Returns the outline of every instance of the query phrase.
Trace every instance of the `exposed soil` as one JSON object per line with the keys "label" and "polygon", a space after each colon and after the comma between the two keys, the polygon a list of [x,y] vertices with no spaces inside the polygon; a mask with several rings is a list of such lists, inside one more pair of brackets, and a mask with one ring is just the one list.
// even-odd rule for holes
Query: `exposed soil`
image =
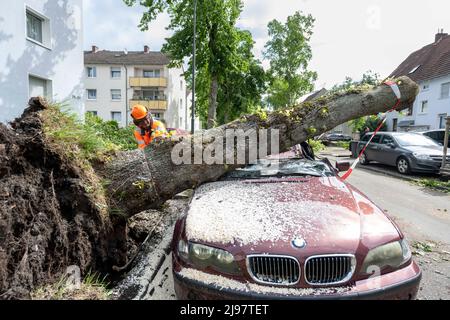
{"label": "exposed soil", "polygon": [[68,266],[75,265],[80,267],[82,274],[88,270],[107,273],[112,265],[123,265],[126,261],[126,228],[124,222],[113,221],[96,207],[90,195],[83,186],[84,172],[47,143],[42,131],[43,125],[39,112],[43,107],[42,102],[34,99],[21,117],[17,119],[8,127],[0,123],[0,299],[29,298],[32,290],[39,286],[56,280],[63,274]]}

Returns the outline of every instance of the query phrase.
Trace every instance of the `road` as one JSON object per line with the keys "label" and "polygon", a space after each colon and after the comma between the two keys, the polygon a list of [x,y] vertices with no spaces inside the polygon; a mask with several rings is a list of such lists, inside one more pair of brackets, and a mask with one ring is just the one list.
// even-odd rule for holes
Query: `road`
{"label": "road", "polygon": [[[414,185],[407,181],[361,168],[357,168],[347,181],[364,193],[387,213],[400,227],[405,234],[413,250],[417,251],[414,258],[420,266],[423,272],[423,276],[418,299],[450,299],[450,195],[429,190],[419,186]],[[170,253],[164,261],[155,278],[152,282],[150,293],[146,299],[174,299],[173,283],[170,262]],[[420,251],[413,247],[418,243],[428,244],[430,250]]]}
{"label": "road", "polygon": [[450,195],[434,191],[413,184],[404,180],[361,168],[357,168],[348,179],[350,183],[364,193],[387,213],[399,226],[415,251],[414,244],[422,243],[429,244],[431,252],[420,251],[414,257],[422,269],[423,275],[418,299],[450,299]]}

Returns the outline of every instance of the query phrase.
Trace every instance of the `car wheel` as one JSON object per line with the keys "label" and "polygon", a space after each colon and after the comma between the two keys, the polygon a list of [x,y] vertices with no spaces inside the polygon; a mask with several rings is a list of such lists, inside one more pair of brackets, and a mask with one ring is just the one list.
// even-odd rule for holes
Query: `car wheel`
{"label": "car wheel", "polygon": [[360,163],[363,165],[365,165],[369,164],[370,161],[367,158],[366,154],[364,153],[363,153],[360,158]]}
{"label": "car wheel", "polygon": [[409,174],[410,172],[410,166],[408,160],[404,157],[400,157],[397,161],[397,169],[399,173],[404,174]]}

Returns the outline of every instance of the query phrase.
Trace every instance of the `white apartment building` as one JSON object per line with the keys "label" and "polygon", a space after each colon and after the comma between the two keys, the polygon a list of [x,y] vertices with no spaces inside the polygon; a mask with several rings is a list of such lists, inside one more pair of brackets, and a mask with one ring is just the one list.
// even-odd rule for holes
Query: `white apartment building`
{"label": "white apartment building", "polygon": [[149,108],[155,117],[164,121],[167,127],[185,129],[190,130],[190,103],[182,68],[168,68],[169,60],[163,53],[150,51],[148,46],[145,46],[143,51],[101,51],[94,45],[91,51],[86,51],[84,55],[85,71],[85,98],[86,112],[91,112],[106,120],[115,120],[122,126],[133,123],[129,112],[134,105],[141,104]]}
{"label": "white apartment building", "polygon": [[83,49],[82,0],[66,0],[62,1],[44,0],[21,0],[7,1],[0,1],[0,122],[8,122],[19,116],[27,106],[29,98],[33,96],[44,96],[51,100],[62,102],[69,106],[80,116],[84,114],[83,95]]}
{"label": "white apartment building", "polygon": [[450,36],[445,33],[441,30],[435,37],[434,43],[426,46],[410,55],[390,76],[392,77],[407,76],[419,84],[420,91],[413,105],[401,112],[396,112],[388,113],[387,118],[388,131],[424,131],[445,128],[445,118],[450,115]]}

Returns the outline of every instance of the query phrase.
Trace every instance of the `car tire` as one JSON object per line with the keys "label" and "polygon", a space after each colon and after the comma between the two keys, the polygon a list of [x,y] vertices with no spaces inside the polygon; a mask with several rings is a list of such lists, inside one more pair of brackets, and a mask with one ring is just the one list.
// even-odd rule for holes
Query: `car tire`
{"label": "car tire", "polygon": [[361,155],[360,160],[360,164],[363,165],[368,165],[370,162],[367,157],[365,153],[365,152]]}
{"label": "car tire", "polygon": [[411,172],[410,164],[409,163],[408,159],[404,157],[400,157],[397,161],[397,171],[401,174],[410,174]]}

